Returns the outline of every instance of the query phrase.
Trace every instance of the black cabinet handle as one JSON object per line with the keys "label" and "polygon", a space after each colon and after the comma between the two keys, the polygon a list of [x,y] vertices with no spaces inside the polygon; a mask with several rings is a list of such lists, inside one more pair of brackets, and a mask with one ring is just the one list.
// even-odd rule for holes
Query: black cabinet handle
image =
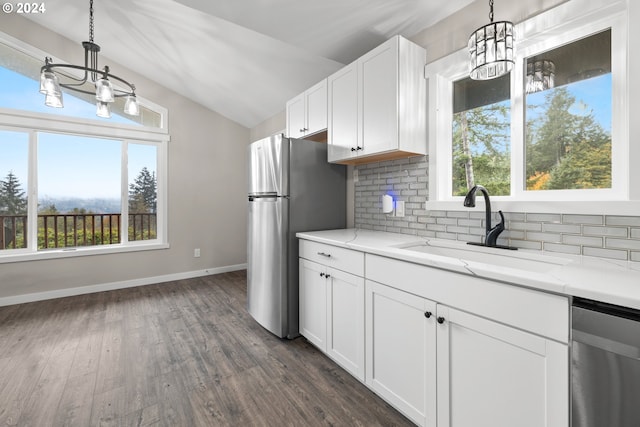
{"label": "black cabinet handle", "polygon": [[356,148],[352,147],[351,146],[351,150],[352,152],[356,151]]}
{"label": "black cabinet handle", "polygon": [[356,151],[363,150],[363,147],[357,146],[356,149]]}
{"label": "black cabinet handle", "polygon": [[330,278],[330,275],[329,274],[325,274],[325,278]]}
{"label": "black cabinet handle", "polygon": [[320,273],[320,276],[323,277],[325,276],[325,273]]}
{"label": "black cabinet handle", "polygon": [[329,258],[331,257],[331,254],[329,254],[322,252],[317,252],[318,255]]}
{"label": "black cabinet handle", "polygon": [[427,310],[424,314],[424,315],[426,318],[430,318],[432,316],[432,312],[428,311]]}
{"label": "black cabinet handle", "polygon": [[445,322],[445,318],[443,317],[439,317],[438,316],[437,321],[439,324],[443,324]]}

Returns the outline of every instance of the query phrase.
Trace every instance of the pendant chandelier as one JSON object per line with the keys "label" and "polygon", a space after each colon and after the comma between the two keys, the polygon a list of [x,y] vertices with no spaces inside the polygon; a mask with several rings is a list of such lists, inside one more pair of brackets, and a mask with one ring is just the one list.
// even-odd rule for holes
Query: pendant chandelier
{"label": "pendant chandelier", "polygon": [[526,83],[526,93],[529,94],[546,90],[553,88],[555,85],[555,63],[549,60],[538,60],[531,62],[527,62]]}
{"label": "pendant chandelier", "polygon": [[489,0],[490,11],[489,15],[490,23],[478,29],[471,34],[469,40],[468,45],[470,56],[470,78],[476,80],[488,80],[496,78],[509,73],[514,64],[514,38],[513,23],[508,21],[493,22],[493,8],[494,0]]}
{"label": "pendant chandelier", "polygon": [[[97,111],[97,117],[111,118],[110,104],[115,102],[115,98],[126,97],[124,109],[125,113],[134,116],[139,116],[140,109],[135,92],[135,86],[122,79],[110,73],[109,67],[105,66],[102,70],[98,69],[98,54],[101,47],[94,42],[93,0],[90,0],[89,15],[89,41],[81,42],[84,49],[84,66],[67,64],[59,64],[53,63],[51,58],[45,57],[45,65],[41,67],[40,84],[40,93],[45,94],[45,105],[56,108],[63,108],[63,99],[61,87],[85,94],[95,95]],[[56,72],[65,69],[82,70],[84,73],[82,78],[73,77],[70,73],[61,74]],[[116,81],[124,86],[125,90],[113,88],[112,81]],[[95,91],[89,91],[84,85],[88,82],[94,83]]]}

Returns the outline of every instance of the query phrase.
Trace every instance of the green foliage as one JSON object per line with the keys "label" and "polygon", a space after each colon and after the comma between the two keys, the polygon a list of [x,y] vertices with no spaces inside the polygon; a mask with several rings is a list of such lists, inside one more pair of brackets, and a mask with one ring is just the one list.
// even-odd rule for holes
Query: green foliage
{"label": "green foliage", "polygon": [[[527,189],[532,190],[611,188],[611,137],[596,121],[592,113],[585,115],[572,114],[571,108],[576,102],[575,97],[571,95],[565,86],[548,91],[545,97],[543,118],[539,126],[533,123],[528,123],[527,130],[526,161]],[[537,177],[548,176],[540,185]]]}
{"label": "green foliage", "polygon": [[0,214],[9,215],[21,215],[27,213],[27,198],[17,177],[10,171],[4,180],[0,180]]}
{"label": "green foliage", "polygon": [[474,184],[483,184],[492,195],[510,195],[510,133],[509,108],[507,102],[501,102],[461,112],[454,115],[453,126],[453,186],[453,195],[464,196]]}
{"label": "green foliage", "polygon": [[129,185],[129,212],[134,213],[156,213],[157,197],[157,182],[155,172],[151,172],[144,166],[141,171],[134,181],[134,182]]}
{"label": "green foliage", "polygon": [[[527,190],[611,188],[611,137],[594,118],[593,112],[586,114],[576,114],[572,112],[578,101],[566,87],[560,87],[546,92],[543,105],[529,105],[530,110],[541,109],[540,120],[527,120],[525,137]],[[510,132],[509,109],[507,103],[497,103],[454,114],[453,131],[453,195],[465,195],[474,184],[483,184],[492,195],[510,195]]]}

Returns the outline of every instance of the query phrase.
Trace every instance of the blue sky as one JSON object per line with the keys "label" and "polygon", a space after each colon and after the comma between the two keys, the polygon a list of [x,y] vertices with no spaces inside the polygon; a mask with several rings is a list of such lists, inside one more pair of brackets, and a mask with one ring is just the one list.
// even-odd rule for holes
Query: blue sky
{"label": "blue sky", "polygon": [[[612,75],[609,73],[600,76],[575,82],[565,86],[570,94],[574,95],[576,102],[569,112],[578,115],[586,114],[592,112],[596,120],[605,131],[611,132],[612,116],[612,100],[611,96],[612,86]],[[527,95],[527,104],[532,105],[544,104],[544,99],[547,91]],[[527,110],[528,120],[535,119],[537,115],[542,113],[541,111],[534,113]]]}
{"label": "blue sky", "polygon": [[[612,78],[611,73],[575,82],[565,86],[570,94],[574,97],[576,101],[570,109],[571,114],[582,115],[592,113],[595,119],[606,132],[610,133],[612,124],[612,101],[611,97],[612,85]],[[545,103],[545,98],[549,90],[526,95],[526,101],[528,106],[538,105],[541,108],[527,109],[526,114],[526,120],[538,120],[542,114],[546,110]],[[471,147],[474,156],[485,152],[485,147],[481,145],[475,145]],[[497,104],[505,104],[508,108],[511,101],[505,100]]]}
{"label": "blue sky", "polygon": [[[120,183],[121,141],[43,133],[39,137],[38,155],[39,197],[120,198]],[[68,93],[64,93],[64,109],[54,109],[44,105],[44,96],[39,93],[39,82],[0,67],[0,107],[17,108],[51,114],[57,114],[120,123],[135,123],[125,118],[112,113],[112,119],[101,119],[95,115],[95,105],[74,97]],[[4,180],[10,170],[18,177],[23,190],[27,190],[28,133],[6,131],[0,129],[0,179]],[[156,172],[156,147],[142,144],[129,144],[128,152],[129,170],[129,182],[133,181],[143,167]]]}

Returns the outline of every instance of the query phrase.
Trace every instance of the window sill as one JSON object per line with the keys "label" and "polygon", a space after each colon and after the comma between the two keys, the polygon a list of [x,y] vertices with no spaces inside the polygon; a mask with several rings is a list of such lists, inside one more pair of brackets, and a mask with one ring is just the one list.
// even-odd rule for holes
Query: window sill
{"label": "window sill", "polygon": [[86,256],[101,255],[132,252],[167,249],[171,246],[167,243],[161,243],[155,242],[153,243],[118,245],[110,245],[107,247],[92,247],[88,248],[84,247],[61,249],[41,250],[43,251],[34,252],[23,250],[5,250],[12,253],[0,254],[0,264],[31,261],[45,260]]}
{"label": "window sill", "polygon": [[[518,201],[496,200],[492,198],[491,201],[492,211],[496,211],[501,210],[505,212],[522,213],[547,213],[570,214],[603,215],[640,216],[640,201],[600,201],[596,200],[590,201]],[[463,206],[463,197],[458,200],[436,201],[427,201],[425,206],[426,210],[461,211],[466,211],[470,209]],[[477,200],[477,206],[484,207],[484,202],[481,200]]]}

